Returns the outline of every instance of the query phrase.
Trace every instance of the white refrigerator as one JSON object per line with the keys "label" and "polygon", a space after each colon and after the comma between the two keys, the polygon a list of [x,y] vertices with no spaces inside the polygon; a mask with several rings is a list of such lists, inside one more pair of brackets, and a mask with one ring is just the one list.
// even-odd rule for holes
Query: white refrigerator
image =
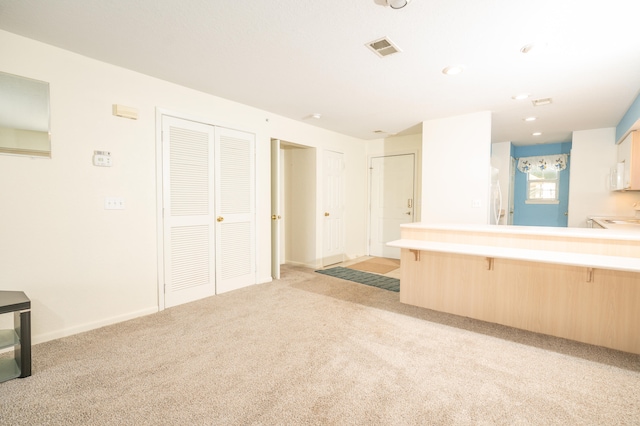
{"label": "white refrigerator", "polygon": [[501,219],[504,214],[502,203],[502,194],[500,186],[499,176],[500,176],[498,168],[491,166],[490,168],[491,180],[490,188],[489,213],[489,223],[492,224],[497,225],[501,224]]}

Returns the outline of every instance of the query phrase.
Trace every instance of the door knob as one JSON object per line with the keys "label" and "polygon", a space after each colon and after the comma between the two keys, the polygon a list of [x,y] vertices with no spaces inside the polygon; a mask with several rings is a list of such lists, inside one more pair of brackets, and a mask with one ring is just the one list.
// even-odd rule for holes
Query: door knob
{"label": "door knob", "polygon": [[272,214],[274,215],[271,216],[272,220],[277,220],[281,218],[281,216],[279,215]]}
{"label": "door knob", "polygon": [[568,216],[568,212],[565,212],[564,215],[567,216]]}
{"label": "door knob", "polygon": [[408,215],[411,215],[411,211],[409,211],[404,214]]}
{"label": "door knob", "polygon": [[326,217],[330,216],[330,213],[329,212],[325,212],[324,215]]}
{"label": "door knob", "polygon": [[223,217],[219,216],[217,218],[217,222],[221,222],[225,219]]}

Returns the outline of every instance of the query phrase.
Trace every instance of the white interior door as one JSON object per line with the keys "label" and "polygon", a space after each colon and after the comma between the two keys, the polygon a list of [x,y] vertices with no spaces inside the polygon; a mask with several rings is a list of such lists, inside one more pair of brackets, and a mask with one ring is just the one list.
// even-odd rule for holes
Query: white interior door
{"label": "white interior door", "polygon": [[386,243],[400,238],[400,224],[413,222],[414,212],[414,176],[415,154],[410,154],[372,157],[370,167],[371,176],[370,232],[370,255],[373,256],[400,259],[400,249],[386,246]]}
{"label": "white interior door", "polygon": [[329,265],[343,261],[345,248],[344,237],[344,224],[343,220],[344,200],[344,167],[343,154],[338,152],[328,151],[324,151],[323,190],[324,221],[323,222],[323,266]]}
{"label": "white interior door", "polygon": [[256,283],[255,237],[255,135],[248,133],[224,128],[216,127],[215,136],[215,162],[216,254],[216,293],[222,293]]}
{"label": "white interior door", "polygon": [[164,294],[165,308],[195,300],[215,294],[215,271],[213,184],[214,149],[213,151],[214,127],[208,125],[171,117],[162,116],[163,203],[163,258]]}
{"label": "white interior door", "polygon": [[281,250],[280,245],[280,233],[281,213],[280,209],[281,203],[281,187],[280,183],[281,179],[281,153],[280,140],[274,139],[271,142],[271,232],[271,274],[273,279],[280,279],[280,266],[281,262],[280,257]]}

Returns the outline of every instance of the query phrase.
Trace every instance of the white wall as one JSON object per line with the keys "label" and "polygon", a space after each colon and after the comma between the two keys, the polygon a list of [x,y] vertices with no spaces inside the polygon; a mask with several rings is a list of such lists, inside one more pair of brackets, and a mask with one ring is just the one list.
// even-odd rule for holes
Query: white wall
{"label": "white wall", "polygon": [[504,215],[500,218],[499,223],[501,226],[507,224],[509,207],[508,203],[509,199],[510,179],[511,155],[511,142],[491,143],[491,165],[499,170],[499,181],[501,192],[501,209],[504,210]]}
{"label": "white wall", "polygon": [[632,207],[633,203],[640,200],[640,193],[630,192],[610,192],[609,187],[609,178],[610,170],[617,160],[617,145],[615,145],[615,128],[597,129],[573,132],[571,156],[568,227],[586,227],[587,216],[633,216],[635,212]]}
{"label": "white wall", "polygon": [[[487,203],[489,198],[490,172],[491,112],[480,112],[472,114],[423,122],[422,165],[422,222],[474,223],[488,223],[488,214]],[[474,207],[473,202],[479,203]]]}
{"label": "white wall", "polygon": [[285,241],[285,263],[316,267],[316,259],[322,256],[316,253],[315,237],[316,233],[316,213],[317,209],[316,202],[316,149],[310,148],[284,149],[285,155],[284,167],[285,171],[285,212],[284,221],[287,237]]}
{"label": "white wall", "polygon": [[[71,334],[156,311],[158,306],[156,164],[156,107],[200,118],[214,124],[256,133],[257,221],[257,273],[259,282],[270,281],[270,137],[317,147],[337,150],[345,153],[347,187],[346,244],[348,253],[363,253],[366,232],[366,145],[364,141],[342,135],[97,61],[0,30],[0,71],[49,82],[51,95],[52,159],[34,160],[22,157],[0,155],[0,222],[0,275],[3,290],[23,290],[32,300],[33,338],[35,343]],[[131,120],[111,115],[112,103],[139,109],[139,120]],[[112,153],[113,167],[103,168],[92,166],[93,150],[107,150]],[[127,208],[120,211],[104,211],[104,197],[123,197]],[[316,237],[321,247],[321,229],[319,225]],[[321,213],[316,211],[317,221],[321,224]],[[318,183],[318,195],[323,190]]]}

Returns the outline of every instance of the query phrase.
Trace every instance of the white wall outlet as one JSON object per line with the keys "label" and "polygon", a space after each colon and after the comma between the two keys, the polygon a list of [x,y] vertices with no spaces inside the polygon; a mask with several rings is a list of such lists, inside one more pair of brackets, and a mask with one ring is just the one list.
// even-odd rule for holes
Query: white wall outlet
{"label": "white wall outlet", "polygon": [[104,206],[105,210],[124,210],[125,208],[125,203],[123,198],[117,197],[106,197],[105,200]]}
{"label": "white wall outlet", "polygon": [[480,208],[481,206],[481,200],[475,199],[476,200],[472,200],[472,208]]}
{"label": "white wall outlet", "polygon": [[112,160],[110,154],[110,152],[106,151],[94,151],[93,159],[93,163],[95,166],[106,167],[111,167],[112,165]]}

